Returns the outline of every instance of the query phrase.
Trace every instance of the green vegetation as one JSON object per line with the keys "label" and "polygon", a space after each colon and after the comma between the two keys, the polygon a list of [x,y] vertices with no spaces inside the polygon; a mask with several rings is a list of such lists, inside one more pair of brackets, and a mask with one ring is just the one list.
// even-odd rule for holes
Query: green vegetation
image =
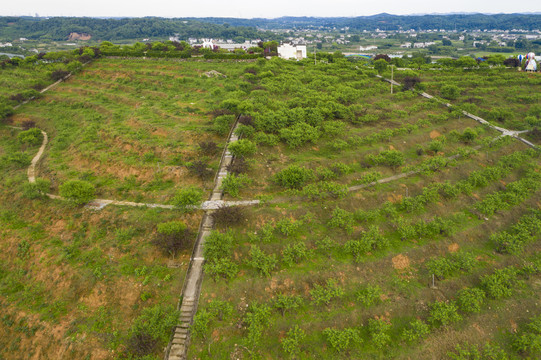
{"label": "green vegetation", "polygon": [[[189,352],[193,358],[337,358],[467,358],[507,354],[509,358],[537,357],[538,317],[541,166],[538,151],[474,121],[434,101],[421,98],[411,91],[389,92],[388,84],[373,76],[375,72],[335,54],[327,63],[289,62],[276,59],[245,62],[162,59],[97,59],[43,96],[16,109],[8,120],[15,128],[0,126],[0,226],[0,303],[6,308],[0,323],[0,356],[9,357],[21,348],[31,348],[36,334],[50,344],[43,356],[53,357],[67,343],[74,358],[90,356],[89,350],[115,353],[118,358],[160,358],[178,314],[175,309],[202,212],[194,208],[214,186],[213,177],[230,128],[238,116],[240,140],[228,147],[236,158],[221,186],[227,199],[262,200],[258,206],[218,209],[213,215],[217,225],[204,244],[204,281]],[[482,76],[484,69],[470,70],[441,70],[442,78],[455,76],[459,83],[422,75],[428,91],[443,97],[445,85],[459,89],[453,102],[468,110],[464,96],[475,89],[465,80]],[[95,198],[177,205],[175,209],[110,205],[96,210],[45,196],[56,193],[81,205]],[[36,170],[38,182],[27,184],[27,167],[43,140],[40,129],[48,133],[50,142]],[[490,81],[494,87],[506,88],[505,78],[517,83],[525,74],[496,68]],[[533,128],[537,103],[524,101],[511,106],[533,118],[519,120],[525,128]],[[489,104],[496,96],[485,88],[476,95]],[[507,109],[490,120],[506,126]],[[227,76],[207,77],[212,69]],[[516,333],[504,330],[514,325]]]}

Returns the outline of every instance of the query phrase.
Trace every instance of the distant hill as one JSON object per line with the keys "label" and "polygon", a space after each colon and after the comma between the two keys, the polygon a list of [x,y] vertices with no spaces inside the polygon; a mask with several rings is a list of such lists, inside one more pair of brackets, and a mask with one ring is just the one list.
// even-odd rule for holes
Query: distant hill
{"label": "distant hill", "polygon": [[493,29],[511,30],[516,29],[532,30],[541,28],[541,14],[468,14],[401,16],[384,13],[370,16],[325,18],[319,17],[283,17],[272,19],[209,18],[185,18],[169,19],[152,17],[140,18],[88,18],[66,17],[43,18],[21,17],[0,17],[0,40],[9,40],[20,37],[25,37],[31,39],[68,40],[73,33],[84,34],[94,39],[103,40],[139,39],[148,38],[163,38],[178,34],[180,39],[191,37],[204,37],[234,39],[238,41],[257,38],[276,39],[275,35],[260,30],[304,28],[338,28],[349,27],[352,31],[373,30],[379,29],[386,30],[411,29],[421,30],[436,29],[454,30]]}

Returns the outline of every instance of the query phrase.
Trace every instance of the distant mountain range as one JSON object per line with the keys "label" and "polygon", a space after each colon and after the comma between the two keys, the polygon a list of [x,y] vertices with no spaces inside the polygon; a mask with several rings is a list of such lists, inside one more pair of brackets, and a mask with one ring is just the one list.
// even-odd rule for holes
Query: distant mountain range
{"label": "distant mountain range", "polygon": [[395,15],[383,13],[369,16],[353,17],[283,17],[272,19],[257,18],[251,19],[210,17],[206,18],[159,18],[155,17],[135,18],[107,18],[61,17],[44,18],[34,17],[0,17],[0,41],[11,40],[20,37],[31,39],[67,40],[71,33],[88,34],[94,39],[103,40],[139,39],[148,38],[163,38],[178,34],[180,39],[205,37],[235,39],[237,40],[258,38],[275,40],[278,36],[260,30],[285,29],[349,28],[350,32],[381,29],[386,30],[413,29],[418,30],[441,29],[462,31],[475,29],[488,30],[498,29],[507,30],[517,29],[532,30],[541,29],[541,14],[536,13],[498,14],[438,14],[416,15]]}

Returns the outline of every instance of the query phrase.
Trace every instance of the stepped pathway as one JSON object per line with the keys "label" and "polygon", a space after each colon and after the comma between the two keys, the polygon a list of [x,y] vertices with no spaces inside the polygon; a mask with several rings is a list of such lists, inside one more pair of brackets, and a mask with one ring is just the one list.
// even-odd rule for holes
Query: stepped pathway
{"label": "stepped pathway", "polygon": [[[517,139],[527,145],[533,148],[538,149],[536,145],[525,139],[519,136],[519,135],[523,133],[528,132],[528,130],[522,131],[515,131],[503,128],[492,124],[486,120],[480,117],[467,112],[461,109],[461,113],[470,118],[499,132],[502,133],[501,137],[505,136],[509,136]],[[452,104],[444,102],[441,100],[425,92],[416,92],[420,95],[428,99],[432,99],[436,100],[441,103],[448,108],[452,108],[454,106]],[[394,85],[402,86],[402,84],[390,79],[385,78],[379,74],[375,76]]]}
{"label": "stepped pathway", "polygon": [[[186,357],[190,339],[190,328],[193,322],[193,318],[196,312],[202,284],[204,259],[203,254],[203,249],[206,237],[210,234],[214,226],[214,222],[212,216],[214,209],[223,204],[223,191],[221,188],[223,180],[228,174],[227,167],[232,163],[233,157],[228,149],[230,143],[237,141],[238,137],[235,133],[238,123],[236,123],[232,128],[221,158],[220,166],[215,179],[213,191],[208,202],[206,202],[209,206],[204,208],[205,212],[199,230],[198,236],[195,243],[190,263],[181,294],[180,315],[178,320],[178,324],[174,330],[173,335],[165,355],[165,360],[178,360],[185,359]],[[252,204],[257,203],[253,200]]]}

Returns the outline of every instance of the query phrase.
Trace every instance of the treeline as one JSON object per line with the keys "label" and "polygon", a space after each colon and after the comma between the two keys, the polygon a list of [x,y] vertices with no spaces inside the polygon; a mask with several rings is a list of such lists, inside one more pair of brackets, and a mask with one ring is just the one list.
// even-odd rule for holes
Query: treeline
{"label": "treeline", "polygon": [[244,42],[245,40],[261,38],[261,39],[272,38],[273,34],[257,30],[254,23],[250,26],[231,26],[227,24],[214,24],[198,20],[168,19],[151,17],[141,18],[105,19],[67,17],[41,18],[21,17],[0,17],[0,39],[11,40],[21,37],[36,40],[50,40],[63,41],[69,38],[70,33],[81,33],[91,35],[94,40],[116,40],[146,38],[165,38],[178,34],[179,39],[198,38],[214,38],[233,39],[239,42]]}
{"label": "treeline", "polygon": [[178,34],[179,39],[198,38],[213,38],[232,39],[239,42],[258,38],[270,40],[278,40],[280,35],[258,30],[258,28],[269,29],[318,28],[339,28],[348,27],[354,31],[382,29],[387,30],[412,29],[420,30],[437,29],[455,30],[496,29],[508,30],[517,29],[533,30],[541,28],[541,15],[529,14],[508,14],[486,15],[482,14],[405,16],[379,14],[379,15],[349,18],[342,17],[330,18],[302,17],[285,17],[274,19],[197,18],[184,18],[168,19],[155,17],[112,19],[65,17],[43,18],[21,17],[0,17],[0,40],[13,40],[14,38],[25,37],[29,39],[62,41],[68,39],[70,33],[82,33],[91,35],[94,40],[118,40],[144,38],[164,38]]}
{"label": "treeline", "polygon": [[487,15],[483,14],[407,16],[392,15],[386,13],[371,16],[322,18],[314,17],[284,17],[273,19],[245,19],[223,18],[205,18],[197,20],[219,24],[228,24],[232,26],[256,26],[266,29],[317,28],[321,27],[334,28],[348,27],[352,30],[373,30],[377,29],[388,30],[410,29],[421,30],[437,29],[454,30],[498,29],[507,30],[517,29],[534,30],[541,28],[541,15],[531,14],[505,14]]}

